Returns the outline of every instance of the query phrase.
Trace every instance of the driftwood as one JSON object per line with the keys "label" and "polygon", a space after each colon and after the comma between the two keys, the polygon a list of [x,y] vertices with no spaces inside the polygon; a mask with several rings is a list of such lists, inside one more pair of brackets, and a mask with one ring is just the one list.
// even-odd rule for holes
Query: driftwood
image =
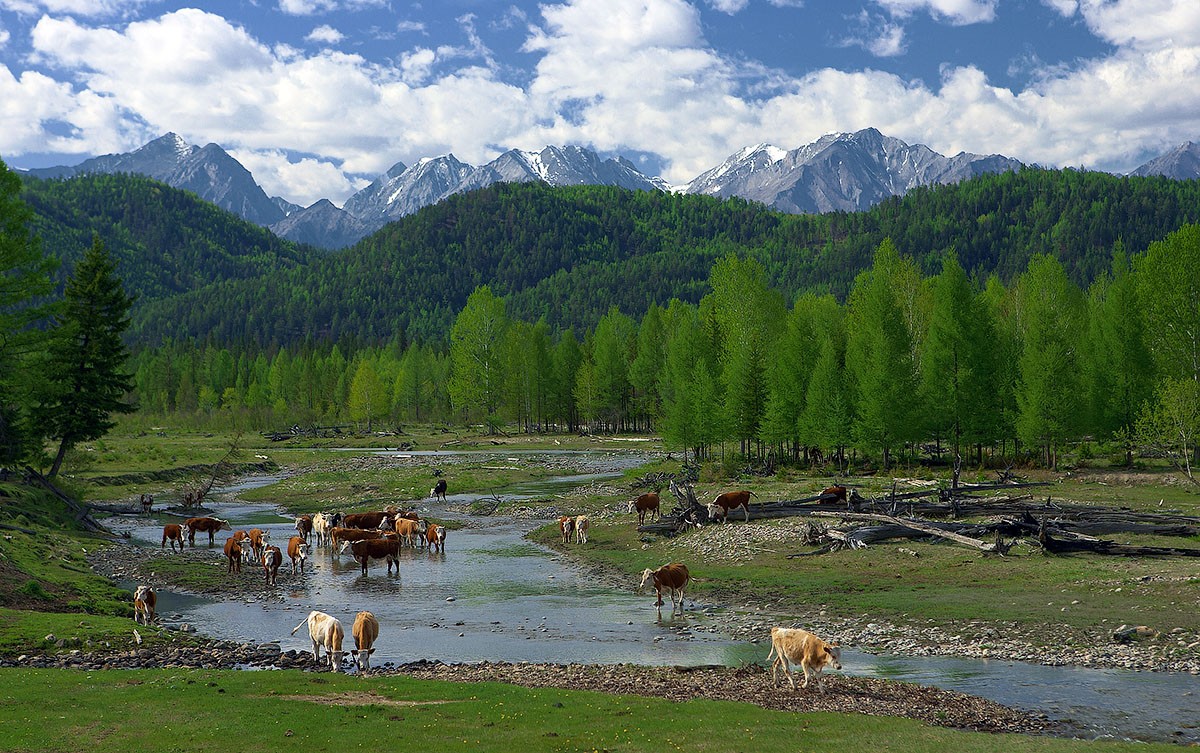
{"label": "driftwood", "polygon": [[108,533],[106,529],[102,526],[91,516],[90,507],[83,503],[79,503],[54,486],[50,480],[36,471],[32,467],[26,466],[25,471],[26,476],[41,485],[64,503],[75,515],[75,520],[88,531]]}

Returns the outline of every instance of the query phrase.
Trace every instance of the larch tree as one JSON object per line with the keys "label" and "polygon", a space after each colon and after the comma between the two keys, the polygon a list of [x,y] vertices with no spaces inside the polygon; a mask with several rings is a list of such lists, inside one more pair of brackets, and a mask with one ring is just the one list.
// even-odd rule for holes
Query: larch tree
{"label": "larch tree", "polygon": [[49,472],[51,478],[58,474],[67,451],[77,443],[103,437],[115,424],[112,414],[132,412],[136,407],[124,399],[134,386],[133,376],[124,370],[129,355],[121,336],[129,324],[128,312],[132,302],[115,273],[115,264],[97,235],[65,286],[62,308],[51,331],[38,386],[38,405],[35,411],[36,421],[48,437],[58,442],[59,446]]}
{"label": "larch tree", "polygon": [[468,418],[472,412],[483,413],[490,421],[499,406],[503,390],[503,347],[508,321],[503,300],[495,297],[487,286],[483,285],[476,288],[457,317],[450,333],[450,351],[452,370],[449,391],[454,410]]}
{"label": "larch tree", "polygon": [[1134,262],[1138,303],[1142,311],[1146,339],[1160,374],[1165,377],[1188,378],[1200,381],[1200,273],[1200,225],[1188,225],[1169,235],[1163,240],[1152,244]]}
{"label": "larch tree", "polygon": [[391,392],[370,359],[362,358],[358,365],[351,383],[348,410],[351,419],[357,422],[366,421],[368,431],[372,430],[373,422],[386,416],[391,400]]}

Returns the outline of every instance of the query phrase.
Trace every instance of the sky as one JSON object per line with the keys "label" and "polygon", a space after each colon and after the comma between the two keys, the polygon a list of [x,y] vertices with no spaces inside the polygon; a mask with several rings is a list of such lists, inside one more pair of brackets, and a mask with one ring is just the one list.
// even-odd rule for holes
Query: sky
{"label": "sky", "polygon": [[76,163],[92,155],[128,151],[171,130],[193,144],[219,143],[251,170],[266,192],[305,205],[324,197],[338,203],[395,163],[448,153],[478,165],[509,149],[574,144],[629,158],[646,172],[680,185],[744,147],[762,142],[793,149],[827,134],[868,128],[942,152],[1000,153],[1030,163],[1125,172],[1187,140],[1200,140],[1200,0],[562,0],[554,2],[463,0],[232,0],[192,4],[163,0],[0,0],[0,159],[18,169]]}

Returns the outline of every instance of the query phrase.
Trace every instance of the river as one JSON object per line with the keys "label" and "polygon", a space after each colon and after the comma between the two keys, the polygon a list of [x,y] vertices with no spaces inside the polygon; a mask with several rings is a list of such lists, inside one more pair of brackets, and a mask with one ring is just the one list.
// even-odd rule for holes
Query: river
{"label": "river", "polygon": [[[269,599],[219,600],[172,593],[160,594],[159,613],[218,638],[259,642],[278,641],[283,649],[310,649],[305,629],[289,635],[312,608],[334,614],[348,626],[357,610],[372,610],[383,626],[373,665],[437,659],[448,662],[500,661],[662,664],[735,664],[764,660],[769,645],[735,642],[718,632],[713,619],[716,606],[690,602],[684,616],[658,618],[651,596],[602,586],[553,552],[524,538],[540,521],[460,516],[441,505],[422,505],[425,514],[444,519],[460,518],[469,527],[448,531],[445,555],[404,549],[400,573],[387,575],[383,563],[374,563],[367,577],[351,557],[333,558],[327,548],[315,549],[302,584]],[[846,647],[842,661],[845,673],[934,685],[1037,711],[1069,724],[1081,737],[1200,743],[1200,680],[1192,675],[1046,666],[1006,661],[865,654]],[[278,477],[257,477],[225,488],[206,502],[236,528],[260,527],[270,532],[272,542],[281,546],[294,531],[293,522],[270,506],[237,500],[236,492],[275,482]],[[590,480],[617,476],[611,473],[578,475],[509,487],[504,498],[543,497]],[[135,542],[158,548],[162,521],[125,519],[113,526],[131,532]],[[449,505],[473,501],[477,495],[451,495]],[[510,451],[485,454],[500,457],[517,454]],[[212,549],[214,559],[223,558],[219,546]]]}

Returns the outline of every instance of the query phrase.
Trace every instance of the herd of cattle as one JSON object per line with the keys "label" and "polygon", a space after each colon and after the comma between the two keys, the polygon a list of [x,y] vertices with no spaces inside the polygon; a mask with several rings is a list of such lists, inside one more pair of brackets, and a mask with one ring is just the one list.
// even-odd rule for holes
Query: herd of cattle
{"label": "herd of cattle", "polygon": [[[390,575],[393,564],[399,574],[400,547],[427,547],[430,552],[445,552],[446,527],[420,518],[417,513],[390,507],[385,510],[347,514],[327,513],[299,516],[295,522],[296,535],[289,538],[287,548],[293,574],[302,573],[310,551],[309,538],[315,538],[316,546],[327,546],[334,557],[350,551],[366,576],[370,560],[385,560]],[[210,517],[197,517],[164,526],[162,546],[183,551],[184,535],[193,547],[196,533],[208,533],[210,547],[219,531],[232,531],[224,546],[229,572],[239,572],[244,558],[262,564],[267,585],[274,584],[284,559],[283,551],[267,543],[268,533],[258,528],[234,532],[228,521]],[[825,665],[840,670],[840,648],[802,629],[772,627],[771,635],[772,682],[778,685],[777,670],[783,669],[794,690],[793,667],[800,667],[804,675],[803,687],[807,689],[811,673],[823,693],[821,674]],[[307,624],[315,660],[320,664],[323,647],[332,671],[340,671],[344,654],[342,625],[336,617],[314,610],[292,632],[292,636]],[[672,613],[683,610],[685,590],[692,577],[683,563],[671,563],[654,570],[644,569],[638,590],[654,587],[660,611],[665,593],[671,597]],[[371,611],[359,611],[351,628],[356,648],[349,653],[361,671],[367,671],[381,627]],[[730,512],[742,507],[748,523],[751,491],[742,490],[720,493],[708,507],[710,520],[725,522]],[[563,543],[588,541],[589,518],[585,515],[559,517],[558,522]],[[638,525],[660,516],[660,495],[652,491],[628,502],[627,511],[638,515]],[[154,620],[156,596],[152,588],[142,585],[134,593],[135,620],[148,625]],[[822,494],[846,500],[846,487],[831,487]],[[446,482],[440,479],[430,494],[445,500]]]}

